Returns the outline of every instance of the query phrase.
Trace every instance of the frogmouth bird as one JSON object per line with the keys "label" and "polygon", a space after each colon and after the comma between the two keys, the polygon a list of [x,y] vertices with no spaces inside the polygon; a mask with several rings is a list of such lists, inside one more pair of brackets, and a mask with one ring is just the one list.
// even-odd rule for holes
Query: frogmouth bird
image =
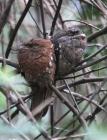
{"label": "frogmouth bird", "polygon": [[87,41],[86,36],[78,27],[69,27],[68,29],[60,31],[54,35],[51,39],[51,40],[53,43],[55,48],[56,58],[56,75],[58,80],[58,77],[62,77],[67,75],[71,73],[74,68],[75,70],[75,67],[82,59],[83,54],[85,49],[87,45]]}
{"label": "frogmouth bird", "polygon": [[[77,28],[68,28],[67,30],[63,30],[55,34],[50,40],[48,39],[33,39],[26,43],[23,43],[20,47],[18,53],[18,59],[21,71],[25,78],[29,84],[32,90],[32,94],[31,109],[32,110],[45,100],[47,98],[52,95],[49,86],[49,82],[53,83],[55,77],[65,76],[71,73],[72,69],[81,61],[84,50],[86,46],[86,36]],[[35,117],[39,118],[43,116],[47,112],[47,108],[46,108]]]}
{"label": "frogmouth bird", "polygon": [[[47,98],[50,96],[51,96],[51,92],[49,88],[49,83],[53,83],[54,81],[55,69],[54,54],[54,50],[53,45],[50,40],[46,39],[33,39],[26,43],[23,43],[20,47],[18,53],[18,59],[21,71],[21,72],[24,76],[26,80],[29,84],[31,88],[32,92],[31,106],[31,110],[32,110],[45,100]],[[42,118],[40,117],[44,116],[47,111],[47,108],[46,108],[36,116],[34,117],[37,119]]]}

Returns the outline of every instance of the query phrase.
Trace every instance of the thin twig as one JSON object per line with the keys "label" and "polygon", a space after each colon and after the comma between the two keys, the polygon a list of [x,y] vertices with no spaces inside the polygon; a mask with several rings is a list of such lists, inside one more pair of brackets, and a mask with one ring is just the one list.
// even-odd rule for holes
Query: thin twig
{"label": "thin twig", "polygon": [[[47,133],[39,124],[33,116],[31,112],[27,106],[24,102],[20,95],[19,94],[14,88],[13,85],[12,86],[10,82],[9,86],[11,87],[9,87],[12,91],[13,92],[15,93],[20,102],[23,106],[27,115],[31,121],[35,124],[36,124],[36,126],[37,128],[44,137],[45,138],[47,139],[45,140],[51,140],[51,138]],[[1,88],[2,90],[2,87]]]}
{"label": "thin twig", "polygon": [[7,48],[5,55],[5,56],[7,59],[10,53],[11,49],[11,48],[13,44],[14,40],[19,28],[21,25],[30,7],[32,2],[32,0],[29,0],[20,18],[16,25],[10,40],[8,45]]}
{"label": "thin twig", "polygon": [[40,4],[41,16],[42,23],[43,33],[44,38],[46,38],[47,33],[46,32],[46,28],[45,24],[44,13],[43,0],[40,0]]}
{"label": "thin twig", "polygon": [[[61,22],[62,28],[64,28],[64,25],[62,17],[59,11],[59,18]],[[55,0],[53,0],[55,6],[57,9],[57,4]]]}
{"label": "thin twig", "polygon": [[79,67],[76,67],[73,71],[72,69],[71,74],[72,72],[76,72],[88,67],[89,67],[98,63],[105,60],[106,58],[107,60],[107,56],[102,56],[104,57],[99,58],[101,59],[95,60],[87,64],[83,65]]}
{"label": "thin twig", "polygon": [[[54,123],[53,125],[55,126],[56,125],[67,115],[68,115],[69,112],[70,114],[70,110],[68,111],[63,115],[55,122]],[[40,133],[39,135],[34,138],[34,140],[38,139],[41,135]],[[46,130],[50,130],[52,128],[50,127]]]}
{"label": "thin twig", "polygon": [[77,109],[80,114],[80,110],[74,96],[72,93],[70,88],[66,80],[64,80],[65,84],[67,87],[71,96],[75,106]]}
{"label": "thin twig", "polygon": [[[5,59],[6,63],[7,64],[17,69],[19,69],[19,65],[18,64],[11,61],[7,59]],[[0,57],[0,62],[3,62],[4,60],[4,58],[2,57]]]}
{"label": "thin twig", "polygon": [[0,35],[2,31],[2,30],[6,23],[10,12],[11,8],[12,5],[15,0],[10,0],[7,2],[7,6],[4,11],[0,18]]}
{"label": "thin twig", "polygon": [[58,137],[51,139],[54,140],[63,140],[72,139],[77,138],[75,139],[80,138],[85,138],[83,137],[88,136],[88,134],[77,134],[79,135],[66,136],[60,137],[56,138]]}
{"label": "thin twig", "polygon": [[[78,85],[87,83],[92,82],[100,82],[106,80],[107,80],[107,77],[99,77],[95,78],[84,78],[74,82],[75,83],[70,83],[69,86],[72,87],[75,85],[76,87]],[[64,85],[62,85],[59,87],[58,88],[60,91],[66,88],[66,86]]]}
{"label": "thin twig", "polygon": [[51,97],[50,97],[45,100],[33,110],[32,111],[33,116],[35,116],[40,113],[43,109],[50,105],[55,99],[53,96]]}
{"label": "thin twig", "polygon": [[[14,109],[12,108],[16,107],[21,104],[20,101],[16,101],[15,104],[10,106],[10,109]],[[32,95],[29,95],[23,99],[24,101],[28,100],[31,96]],[[7,108],[6,110],[0,112],[0,115],[2,115],[6,113],[7,112]]]}
{"label": "thin twig", "polygon": [[77,63],[79,64],[75,66],[78,66],[84,63],[85,62],[86,62],[94,57],[106,48],[107,48],[107,45],[105,45],[102,47],[97,51],[91,55],[89,56],[85,59],[79,63]]}
{"label": "thin twig", "polygon": [[53,101],[50,105],[50,118],[51,130],[51,136],[53,136],[54,132],[54,114]]}
{"label": "thin twig", "polygon": [[[93,100],[96,95],[101,91],[101,89],[104,85],[107,80],[107,79],[105,80],[103,80],[103,81],[95,93],[91,96],[90,100]],[[80,114],[84,114],[83,113],[87,108],[89,106],[90,102],[88,102],[82,110]],[[107,113],[107,112],[106,111],[106,113]]]}
{"label": "thin twig", "polygon": [[79,22],[86,25],[90,27],[92,27],[98,30],[99,30],[101,29],[95,26],[90,23],[80,20],[64,20],[63,23],[67,22],[76,21],[74,22]]}
{"label": "thin twig", "polygon": [[[91,123],[94,119],[96,114],[97,114],[101,111],[100,108],[97,107],[93,112],[91,116],[91,117],[88,118],[87,116],[87,120],[89,120],[90,125]],[[102,99],[99,104],[100,105],[102,105],[106,99],[107,97],[107,93]]]}
{"label": "thin twig", "polygon": [[68,99],[53,85],[50,85],[50,87],[55,93],[59,98],[59,99],[63,101],[70,110],[75,114],[82,124],[84,128],[87,128],[87,125],[83,117],[81,116],[79,116],[79,114],[77,110],[75,109],[73,105],[69,103]]}
{"label": "thin twig", "polygon": [[[95,106],[101,111],[101,110],[105,112],[107,112],[103,107],[94,100],[90,100],[90,98],[88,97],[86,97],[80,94],[75,92],[71,92],[72,95],[81,99],[84,101],[90,102]],[[68,95],[68,91],[67,93],[64,89],[64,93],[65,91]]]}
{"label": "thin twig", "polygon": [[[105,79],[97,90],[93,95],[94,96],[91,96],[90,100],[94,100],[92,99],[101,91],[102,85],[103,87],[106,81]],[[90,102],[88,102],[82,110],[79,115],[81,116],[83,114],[90,104]],[[67,136],[71,135],[71,132],[72,132],[72,131],[67,134],[65,135]],[[78,120],[75,118],[76,119],[72,121],[74,121]],[[70,126],[70,125],[69,124],[69,126]],[[61,134],[61,133],[60,132],[60,134]]]}
{"label": "thin twig", "polygon": [[78,77],[88,75],[86,74],[94,73],[94,72],[102,70],[107,68],[107,66],[103,66],[105,67],[100,67],[96,69],[94,69],[84,73],[73,76],[62,77],[58,80],[69,79],[73,79]]}
{"label": "thin twig", "polygon": [[55,15],[51,26],[50,36],[54,35],[53,34],[56,23],[61,7],[62,3],[63,0],[59,0],[59,1]]}
{"label": "thin twig", "polygon": [[87,41],[89,42],[97,38],[98,37],[107,33],[107,26],[105,26],[105,27],[101,29],[101,30],[94,33],[89,36],[88,35]]}
{"label": "thin twig", "polygon": [[[32,14],[30,10],[29,9],[29,13],[32,19],[36,25],[37,28],[42,35],[43,35],[43,34],[38,24]],[[26,4],[26,0],[24,0],[25,6]]]}

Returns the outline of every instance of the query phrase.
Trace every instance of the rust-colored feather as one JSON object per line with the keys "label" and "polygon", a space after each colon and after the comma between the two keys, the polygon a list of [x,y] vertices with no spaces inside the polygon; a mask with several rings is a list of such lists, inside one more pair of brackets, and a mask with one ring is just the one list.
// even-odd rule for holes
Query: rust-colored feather
{"label": "rust-colored feather", "polygon": [[[19,50],[18,55],[18,59],[21,70],[21,72],[23,72],[25,76],[26,81],[27,80],[31,87],[32,91],[32,97],[31,108],[32,110],[36,107],[46,98],[51,95],[49,88],[49,83],[54,81],[55,70],[54,55],[54,50],[53,45],[50,40],[44,39],[33,39],[28,42],[23,44],[22,45]],[[42,113],[43,114],[46,114],[42,112],[36,117],[40,117]],[[43,111],[46,112],[46,109]]]}

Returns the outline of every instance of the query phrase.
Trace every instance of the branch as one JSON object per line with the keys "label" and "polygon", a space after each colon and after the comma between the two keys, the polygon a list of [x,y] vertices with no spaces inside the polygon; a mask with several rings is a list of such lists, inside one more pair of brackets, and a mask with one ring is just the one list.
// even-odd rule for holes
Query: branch
{"label": "branch", "polygon": [[104,70],[102,69],[107,69],[107,66],[103,66],[105,67],[100,67],[96,69],[94,69],[84,73],[75,75],[76,76],[69,76],[60,78],[59,80],[68,79],[74,79],[78,77],[87,75],[88,74],[93,73],[97,71]]}
{"label": "branch", "polygon": [[107,33],[107,26],[105,27],[99,31],[96,32],[91,35],[87,38],[88,43],[89,42],[93,40],[102,35]]}
{"label": "branch", "polygon": [[99,30],[101,29],[87,22],[80,20],[75,20],[71,19],[69,20],[64,20],[63,23],[67,22],[76,21],[74,22],[79,22],[86,25],[90,27],[92,27],[98,30]]}
{"label": "branch", "polygon": [[[85,64],[81,66],[75,67],[75,68],[71,70],[72,71],[68,73],[68,74],[76,72],[88,67],[89,67],[98,63],[105,60],[106,58],[107,60],[107,56],[102,56],[104,57],[99,58],[101,59],[95,60],[87,64]],[[67,77],[56,77],[56,80],[58,80],[66,78]]]}
{"label": "branch", "polygon": [[62,102],[63,101],[66,106],[75,114],[80,121],[84,128],[87,128],[87,126],[86,122],[82,116],[80,116],[78,112],[73,105],[69,103],[68,99],[53,85],[50,85],[50,87],[55,93],[59,98]]}
{"label": "branch", "polygon": [[56,23],[61,7],[62,3],[63,0],[59,0],[59,1],[55,15],[51,26],[50,36],[54,35],[53,34]]}
{"label": "branch", "polygon": [[[47,139],[45,140],[51,140],[51,138],[47,133],[39,124],[33,116],[27,105],[27,103],[26,105],[19,93],[15,90],[11,84],[10,82],[9,85],[9,89],[10,91],[9,92],[13,91],[11,92],[14,92],[21,104],[24,108],[24,110],[28,117],[28,120],[31,120],[36,126],[40,132],[44,137],[45,138]],[[0,86],[1,90],[4,90],[2,89],[7,87],[5,87],[1,87]]]}
{"label": "branch", "polygon": [[89,56],[85,59],[81,61],[81,62],[76,65],[77,66],[78,66],[91,59],[101,52],[102,51],[107,47],[107,45],[105,45],[102,47],[97,51],[91,55]]}
{"label": "branch", "polygon": [[[43,35],[43,34],[38,24],[32,14],[30,10],[29,9],[29,13],[32,19],[36,25],[37,28],[42,35]],[[24,0],[25,6],[26,4],[26,0]]]}
{"label": "branch", "polygon": [[94,61],[87,64],[83,65],[79,67],[77,67],[72,71],[71,70],[71,74],[73,72],[76,72],[88,67],[89,67],[98,63],[105,60],[106,58],[107,60],[107,56],[102,56],[104,57],[99,58],[101,59],[95,60]]}
{"label": "branch", "polygon": [[13,44],[14,40],[19,28],[21,25],[21,24],[23,21],[31,5],[32,1],[33,0],[29,0],[25,8],[25,9],[22,14],[18,22],[17,23],[12,35],[7,48],[5,56],[7,59],[11,50],[11,48]]}
{"label": "branch", "polygon": [[63,140],[72,139],[77,138],[75,139],[79,138],[80,139],[86,137],[84,136],[88,136],[88,134],[78,134],[76,135],[66,136],[53,138],[53,140]]}
{"label": "branch", "polygon": [[[101,82],[105,80],[107,80],[107,77],[99,77],[97,78],[84,78],[73,83],[70,83],[69,86],[72,87],[78,85],[87,83],[92,82]],[[66,85],[63,85],[57,88],[60,90],[60,91],[66,88]]]}
{"label": "branch", "polygon": [[[75,92],[71,92],[72,95],[81,99],[84,101],[90,102],[91,103],[95,106],[101,111],[107,112],[104,108],[104,106],[103,108],[100,103],[99,105],[97,102],[98,101],[92,100],[91,101],[89,97],[86,97],[80,94]],[[64,92],[68,94],[68,92],[64,90]]]}
{"label": "branch", "polygon": [[6,23],[11,9],[12,3],[13,5],[14,0],[9,0],[7,3],[7,7],[6,8],[1,16],[0,21],[0,32],[1,34],[2,30]]}
{"label": "branch", "polygon": [[[5,59],[6,63],[7,64],[17,69],[19,69],[19,65],[16,63],[9,61],[11,60]],[[3,62],[4,60],[4,58],[2,57],[0,57],[0,62]]]}
{"label": "branch", "polygon": [[44,109],[52,103],[55,99],[55,97],[51,96],[53,97],[50,97],[45,100],[39,105],[35,108],[34,109],[32,112],[33,116],[36,116],[38,114]]}
{"label": "branch", "polygon": [[[18,107],[21,103],[19,100],[15,102],[15,104],[10,106],[10,109],[13,109],[14,107]],[[28,100],[31,96],[30,94],[28,97],[27,95],[24,99],[23,97],[23,101],[24,101]],[[7,112],[7,108],[6,110],[0,112],[0,116]]]}
{"label": "branch", "polygon": [[[62,28],[64,28],[63,18],[62,17],[59,11],[59,18],[62,25]],[[57,2],[54,0],[53,1],[56,8],[57,8]],[[55,8],[54,10],[56,10]]]}
{"label": "branch", "polygon": [[[89,122],[91,123],[94,119],[96,114],[97,114],[101,111],[100,108],[96,107],[96,108],[93,112],[91,116],[93,117],[87,117],[87,120],[91,121]],[[99,105],[102,105],[106,99],[107,98],[107,94],[105,94],[105,95],[100,102]],[[104,105],[103,104],[103,106],[104,106]]]}
{"label": "branch", "polygon": [[45,25],[44,14],[43,1],[44,0],[40,0],[40,4],[41,16],[42,22],[43,34],[44,38],[46,38],[46,27],[45,29],[46,26]]}

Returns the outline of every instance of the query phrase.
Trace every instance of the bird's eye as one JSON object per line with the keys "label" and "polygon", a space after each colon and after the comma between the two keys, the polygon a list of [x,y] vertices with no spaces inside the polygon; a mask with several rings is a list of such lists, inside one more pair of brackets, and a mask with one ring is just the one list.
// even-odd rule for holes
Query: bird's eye
{"label": "bird's eye", "polygon": [[77,34],[79,33],[79,30],[78,30],[73,33]]}

